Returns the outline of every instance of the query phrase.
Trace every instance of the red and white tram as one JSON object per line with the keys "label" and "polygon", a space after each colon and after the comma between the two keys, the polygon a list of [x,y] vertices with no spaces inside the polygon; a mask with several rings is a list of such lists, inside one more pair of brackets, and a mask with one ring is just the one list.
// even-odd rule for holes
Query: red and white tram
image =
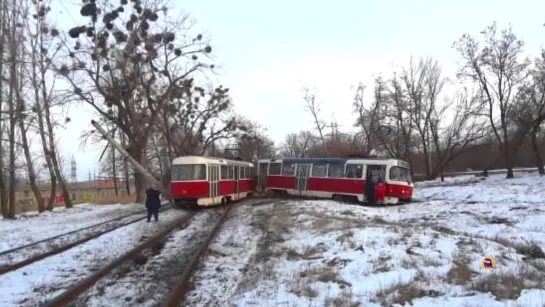
{"label": "red and white tram", "polygon": [[172,163],[170,192],[176,206],[210,206],[227,203],[248,197],[254,191],[255,185],[255,181],[252,177],[252,172],[253,164],[248,162],[207,157],[193,156],[176,157]]}
{"label": "red and white tram", "polygon": [[365,180],[369,174],[375,182],[380,178],[385,184],[385,198],[377,203],[386,204],[396,204],[400,202],[406,202],[411,200],[414,186],[411,179],[409,166],[407,162],[395,159],[371,158],[360,159],[328,158],[291,158],[289,159],[266,159],[258,161],[258,175],[256,191],[271,194],[278,193],[323,198],[333,198],[339,200],[356,200],[360,202],[365,202]]}

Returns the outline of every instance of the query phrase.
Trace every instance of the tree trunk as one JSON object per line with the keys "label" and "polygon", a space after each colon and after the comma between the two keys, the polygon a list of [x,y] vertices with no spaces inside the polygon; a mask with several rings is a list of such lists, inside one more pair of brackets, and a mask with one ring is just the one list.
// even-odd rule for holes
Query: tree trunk
{"label": "tree trunk", "polygon": [[115,151],[116,153],[115,147],[114,149],[112,145],[111,151],[112,149],[112,172],[114,183],[115,195],[118,196],[119,196],[118,186],[117,177],[117,170],[116,166],[117,162],[116,160],[116,156]]}
{"label": "tree trunk", "polygon": [[[37,116],[38,128],[44,157],[50,178],[50,189],[49,198],[46,205],[46,209],[52,212],[56,197],[56,190],[57,178],[55,174],[53,166],[51,162],[49,151],[49,146],[47,141],[44,120],[44,114],[42,104],[42,100],[45,101],[48,97],[47,92],[44,88],[41,92],[43,97],[40,96],[40,91],[41,87],[46,85],[45,80],[40,80],[40,75],[44,76],[44,74],[39,74],[40,70],[45,69],[42,62],[43,58],[39,50],[39,38],[33,42],[31,58],[31,81],[34,92],[34,98],[35,102],[34,107]],[[39,32],[39,26],[37,23],[36,27],[36,31]]]}
{"label": "tree trunk", "polygon": [[[5,218],[7,218],[9,214],[8,203],[8,199],[6,179],[4,169],[5,171],[4,162],[4,153],[5,153],[2,139],[4,134],[4,126],[0,124],[0,205],[2,216]],[[4,53],[4,26],[2,25],[0,29],[0,54],[3,55]],[[0,113],[3,113],[4,99],[3,95],[0,95]],[[4,69],[4,61],[0,60],[0,75],[3,75]],[[2,5],[1,7],[2,2],[0,2],[0,12],[4,18],[5,12]],[[4,78],[0,78],[0,89],[4,89]]]}
{"label": "tree trunk", "polygon": [[[48,151],[50,160],[55,174],[60,185],[66,208],[72,208],[73,204],[66,183],[62,174],[57,156],[57,152],[56,147],[54,136],[54,129],[50,112],[50,98],[47,93],[46,88],[46,67],[44,67],[44,63],[41,63],[40,71],[41,79],[41,88],[43,100],[43,114],[45,118],[45,121],[48,134],[49,149]],[[39,45],[43,47],[43,42]],[[55,195],[50,196],[55,198]]]}
{"label": "tree trunk", "polygon": [[56,147],[54,137],[54,133],[49,107],[49,103],[45,101],[44,106],[44,113],[47,127],[48,131],[49,143],[49,152],[51,160],[56,176],[61,187],[62,194],[65,204],[65,208],[72,208],[73,204],[67,186],[60,168],[59,161],[58,162]]}
{"label": "tree trunk", "polygon": [[543,160],[541,156],[540,150],[537,138],[537,133],[539,129],[539,126],[532,128],[531,134],[531,138],[532,148],[534,153],[535,161],[538,171],[540,175],[545,175],[545,169],[543,164]]}
{"label": "tree trunk", "polygon": [[[145,192],[147,184],[146,176],[140,172],[134,171],[134,175],[136,190],[136,203],[145,203]],[[143,165],[145,159],[143,146],[138,146],[134,144],[129,148],[128,154],[132,157],[137,161],[142,164],[145,169],[147,165]]]}
{"label": "tree trunk", "polygon": [[[51,161],[48,142],[46,136],[43,110],[41,100],[39,93],[39,86],[38,82],[33,82],[34,89],[35,93],[35,105],[37,116],[38,125],[41,142],[44,155],[44,159],[46,163],[48,170],[50,178],[50,193],[48,201],[46,206],[46,210],[52,211],[55,201],[56,197],[56,193],[57,177],[54,170],[53,165]],[[38,78],[35,72],[33,78]]]}
{"label": "tree trunk", "polygon": [[514,177],[513,169],[514,165],[513,157],[515,153],[511,151],[511,147],[509,142],[509,138],[507,130],[507,124],[503,113],[501,117],[502,128],[503,144],[501,144],[501,140],[499,138],[500,144],[501,145],[503,145],[503,150],[504,158],[507,170],[507,174],[506,178],[509,179],[515,178]]}
{"label": "tree trunk", "polygon": [[513,158],[509,147],[505,142],[504,145],[504,158],[507,170],[507,174],[506,178],[509,179],[510,179],[514,178],[514,174],[513,169],[514,168],[513,163]]}
{"label": "tree trunk", "polygon": [[45,211],[44,199],[43,198],[40,190],[37,184],[36,179],[37,178],[33,163],[32,158],[30,151],[28,139],[27,134],[27,130],[25,126],[24,110],[26,110],[24,100],[18,97],[19,103],[19,109],[21,111],[18,117],[19,123],[19,128],[21,135],[22,144],[26,162],[29,181],[32,190],[35,197],[38,208],[38,210],[40,213]]}
{"label": "tree trunk", "polygon": [[[127,193],[127,195],[131,196],[130,180],[128,164],[127,160],[124,157],[123,160],[123,164],[124,174],[125,186]],[[125,135],[119,128],[121,139],[121,145],[124,147],[126,147],[126,142]]]}
{"label": "tree trunk", "polygon": [[504,158],[507,169],[507,174],[506,178],[509,179],[510,179],[514,178],[513,165],[512,157],[508,150],[509,149],[505,149]]}
{"label": "tree trunk", "polygon": [[17,75],[17,52],[19,47],[16,43],[15,19],[18,16],[14,14],[10,17],[12,18],[9,41],[10,43],[9,47],[11,55],[9,59],[9,78],[10,82],[9,85],[8,102],[9,106],[8,110],[9,114],[9,132],[8,137],[9,143],[9,207],[8,218],[15,218],[16,204],[16,196],[15,192],[16,186],[16,176],[15,135],[16,124],[15,111],[15,92],[18,88]]}

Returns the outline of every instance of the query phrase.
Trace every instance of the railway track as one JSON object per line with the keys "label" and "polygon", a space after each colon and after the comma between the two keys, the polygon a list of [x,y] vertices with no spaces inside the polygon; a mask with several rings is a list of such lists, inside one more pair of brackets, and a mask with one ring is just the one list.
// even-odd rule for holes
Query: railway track
{"label": "railway track", "polygon": [[[103,267],[91,275],[75,284],[64,292],[44,304],[51,307],[64,306],[76,302],[83,293],[92,293],[91,289],[100,282],[110,286],[115,282],[105,282],[106,277],[114,277],[114,272],[123,271],[124,265],[129,265],[141,257],[145,252],[160,246],[165,246],[164,242],[175,235],[177,231],[181,231],[196,222],[196,218],[205,218],[211,219],[215,221],[206,226],[194,226],[206,228],[196,236],[192,236],[181,248],[186,247],[180,254],[184,254],[188,257],[179,256],[174,259],[175,263],[171,263],[176,270],[172,271],[168,267],[156,272],[150,272],[157,278],[163,278],[166,272],[170,277],[166,283],[172,286],[169,293],[165,288],[163,306],[178,306],[183,303],[185,295],[189,289],[189,281],[198,264],[200,259],[208,249],[209,245],[234,207],[249,202],[249,200],[240,203],[223,206],[209,210],[191,211],[186,215],[176,220],[161,232],[149,238],[144,242],[109,264]],[[145,283],[147,279],[145,270],[136,268],[137,272],[133,272],[130,280],[133,282],[138,281]],[[263,203],[265,201],[252,201],[251,205]]]}
{"label": "railway track", "polygon": [[[67,250],[82,244],[105,234],[145,219],[146,216],[131,219],[134,215],[144,214],[147,210],[142,210],[114,218],[110,220],[86,227],[18,247],[0,252],[0,275],[16,270],[51,256],[59,254]],[[167,205],[160,209],[162,213],[173,208]]]}

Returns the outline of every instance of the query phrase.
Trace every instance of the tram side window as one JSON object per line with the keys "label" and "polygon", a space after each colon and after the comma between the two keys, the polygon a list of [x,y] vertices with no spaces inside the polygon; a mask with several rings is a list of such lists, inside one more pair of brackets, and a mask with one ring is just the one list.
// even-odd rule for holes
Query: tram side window
{"label": "tram side window", "polygon": [[295,164],[287,163],[288,164],[283,164],[282,171],[282,175],[285,176],[294,176],[295,174]]}
{"label": "tram side window", "polygon": [[311,176],[314,177],[326,177],[327,175],[328,164],[314,164],[312,167],[312,172]]}
{"label": "tram side window", "polygon": [[246,178],[245,175],[245,167],[241,167],[239,168],[240,170],[240,174],[239,178],[241,179],[245,179]]}
{"label": "tram side window", "polygon": [[348,178],[362,178],[362,172],[363,166],[359,164],[347,164],[346,168],[346,172],[345,177]]}
{"label": "tram side window", "polygon": [[249,179],[252,177],[251,171],[251,168],[249,167],[245,167],[246,171],[245,170],[246,178]]}
{"label": "tram side window", "polygon": [[206,164],[193,164],[195,165],[187,164],[182,165],[172,165],[172,181],[181,181],[202,180],[206,180]]}
{"label": "tram side window", "polygon": [[340,164],[339,165],[331,164],[329,166],[328,173],[328,177],[331,178],[343,178],[344,176],[344,165]]}
{"label": "tram side window", "polygon": [[233,166],[229,166],[228,169],[228,179],[229,179],[233,180],[234,178],[234,168]]}
{"label": "tram side window", "polygon": [[224,180],[228,178],[228,166],[221,166],[221,179]]}
{"label": "tram side window", "polygon": [[389,179],[393,181],[401,181],[411,183],[412,181],[410,173],[410,169],[396,166],[392,166],[389,172]]}
{"label": "tram side window", "polygon": [[376,182],[377,182],[379,178],[383,181],[385,180],[385,176],[386,166],[384,165],[367,165],[367,170],[366,179],[370,174],[371,176],[373,181]]}
{"label": "tram side window", "polygon": [[281,163],[271,163],[269,166],[269,170],[268,174],[271,175],[281,175]]}

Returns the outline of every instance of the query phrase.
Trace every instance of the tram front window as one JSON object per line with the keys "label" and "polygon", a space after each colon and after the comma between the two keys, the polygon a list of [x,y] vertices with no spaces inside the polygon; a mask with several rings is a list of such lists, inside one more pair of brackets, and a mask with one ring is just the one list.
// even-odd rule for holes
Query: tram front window
{"label": "tram front window", "polygon": [[177,181],[185,181],[202,180],[206,180],[206,164],[186,164],[182,165],[172,165],[172,182]]}

